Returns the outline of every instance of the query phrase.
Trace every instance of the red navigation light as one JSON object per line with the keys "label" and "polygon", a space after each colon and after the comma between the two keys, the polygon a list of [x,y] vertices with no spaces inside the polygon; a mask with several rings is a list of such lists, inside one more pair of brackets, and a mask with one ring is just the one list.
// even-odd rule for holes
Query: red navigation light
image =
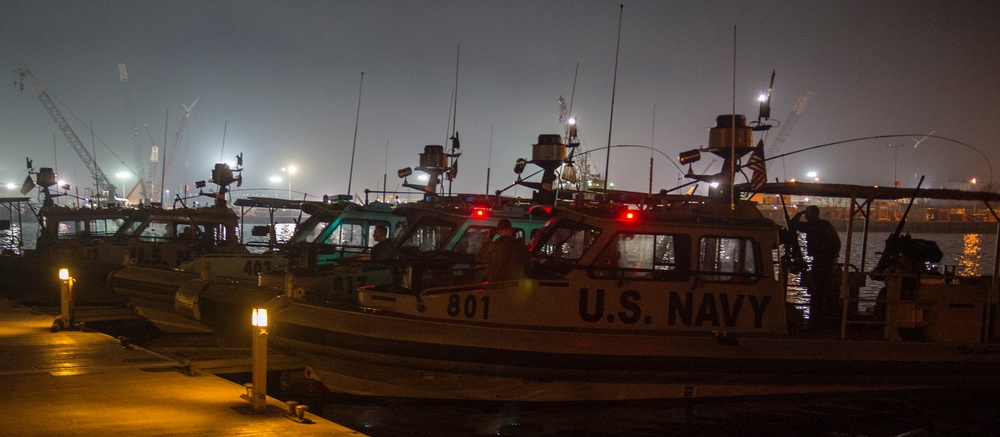
{"label": "red navigation light", "polygon": [[638,218],[638,214],[634,211],[626,211],[622,214],[621,218],[626,221],[634,221]]}
{"label": "red navigation light", "polygon": [[472,217],[475,218],[485,218],[487,217],[487,213],[485,209],[479,208],[475,208],[472,212]]}

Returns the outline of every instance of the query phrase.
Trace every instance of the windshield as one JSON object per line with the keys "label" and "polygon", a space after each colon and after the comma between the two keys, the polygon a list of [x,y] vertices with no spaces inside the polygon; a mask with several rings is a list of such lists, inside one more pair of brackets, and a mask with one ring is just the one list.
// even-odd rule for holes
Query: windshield
{"label": "windshield", "polygon": [[420,219],[411,227],[407,227],[407,231],[403,236],[404,239],[399,248],[414,250],[418,252],[423,252],[440,250],[444,250],[446,244],[458,226],[458,224],[436,218],[425,217]]}
{"label": "windshield", "polygon": [[561,260],[575,262],[587,251],[590,246],[601,234],[601,229],[581,223],[569,221],[559,221],[554,225],[550,226],[533,247],[535,256]]}
{"label": "windshield", "polygon": [[316,219],[310,218],[300,225],[292,239],[291,239],[293,243],[311,243],[321,236],[323,232],[330,224],[330,220],[322,219]]}

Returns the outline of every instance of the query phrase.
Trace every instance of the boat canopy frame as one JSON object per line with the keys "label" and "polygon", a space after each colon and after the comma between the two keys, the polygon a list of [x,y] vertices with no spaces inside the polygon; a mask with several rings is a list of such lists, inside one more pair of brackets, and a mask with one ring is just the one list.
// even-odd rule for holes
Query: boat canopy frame
{"label": "boat canopy frame", "polygon": [[[984,191],[967,191],[947,189],[904,188],[822,183],[777,182],[766,184],[754,191],[759,194],[814,196],[845,198],[850,200],[849,204],[847,236],[844,265],[849,267],[851,260],[851,250],[855,228],[855,217],[860,215],[863,220],[861,266],[865,265],[868,241],[871,206],[875,200],[893,200],[919,198],[926,199],[983,202],[997,224],[996,231],[997,238],[993,250],[994,257],[986,305],[997,305],[1000,286],[1000,217],[991,203],[1000,202],[1000,193]],[[840,339],[846,338],[847,319],[850,291],[850,271],[845,267],[842,272],[840,294],[843,306],[841,314]],[[986,342],[990,334],[984,329],[979,341]]]}

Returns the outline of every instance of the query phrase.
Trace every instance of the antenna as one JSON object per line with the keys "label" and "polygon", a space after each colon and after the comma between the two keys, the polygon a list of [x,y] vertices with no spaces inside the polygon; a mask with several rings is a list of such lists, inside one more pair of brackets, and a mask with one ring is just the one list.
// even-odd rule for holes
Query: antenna
{"label": "antenna", "polygon": [[648,196],[652,196],[653,179],[654,171],[654,158],[653,153],[655,149],[655,132],[656,110],[656,105],[655,102],[653,106],[652,123],[651,145],[650,156],[650,163],[649,168],[650,170],[649,179]]}
{"label": "antenna", "polygon": [[729,180],[730,208],[735,210],[735,194],[734,190],[735,180],[736,154],[736,142],[735,140],[736,130],[736,55],[737,27],[734,24],[733,31],[733,90],[731,120],[731,127],[730,131],[731,135],[730,148],[731,154]]}
{"label": "antenna", "polygon": [[624,5],[620,4],[620,9],[619,26],[616,47],[615,65],[613,77],[613,83],[611,107],[611,114],[609,118],[609,132],[607,150],[606,165],[604,175],[604,191],[607,193],[608,188],[611,141],[613,122],[614,106],[616,86],[619,50],[620,48],[620,43],[621,27]]}
{"label": "antenna", "polygon": [[382,191],[383,189],[382,202],[386,202],[387,180],[387,166],[389,143],[389,139],[387,136],[386,143],[385,154],[385,158],[383,169],[383,180],[382,184],[383,186]]}
{"label": "antenna", "polygon": [[364,73],[362,71],[361,76],[361,83],[359,87],[359,96],[356,117],[356,121],[354,133],[354,141],[352,147],[352,153],[349,176],[349,180],[347,192],[348,195],[351,195],[351,185],[353,174],[353,170],[357,136],[361,102],[361,93],[363,86],[363,77]]}
{"label": "antenna", "polygon": [[490,138],[489,142],[488,155],[488,162],[486,182],[486,189],[485,191],[488,196],[489,194],[489,187],[491,175],[492,146],[493,144],[493,131],[495,125],[491,124]]}
{"label": "antenna", "polygon": [[227,120],[225,121],[224,122],[224,132],[222,142],[222,146],[220,152],[220,162],[224,162],[224,149],[227,130],[228,120]]}

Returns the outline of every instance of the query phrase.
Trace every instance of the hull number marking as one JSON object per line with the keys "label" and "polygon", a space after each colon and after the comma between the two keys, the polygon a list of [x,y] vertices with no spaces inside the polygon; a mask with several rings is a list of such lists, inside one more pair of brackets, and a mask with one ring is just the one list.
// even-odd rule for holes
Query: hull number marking
{"label": "hull number marking", "polygon": [[486,321],[489,317],[489,305],[490,301],[489,296],[483,296],[479,299],[474,295],[466,295],[464,301],[460,294],[451,294],[448,299],[447,314],[452,317],[456,317],[463,316],[470,319],[475,318],[480,318]]}

